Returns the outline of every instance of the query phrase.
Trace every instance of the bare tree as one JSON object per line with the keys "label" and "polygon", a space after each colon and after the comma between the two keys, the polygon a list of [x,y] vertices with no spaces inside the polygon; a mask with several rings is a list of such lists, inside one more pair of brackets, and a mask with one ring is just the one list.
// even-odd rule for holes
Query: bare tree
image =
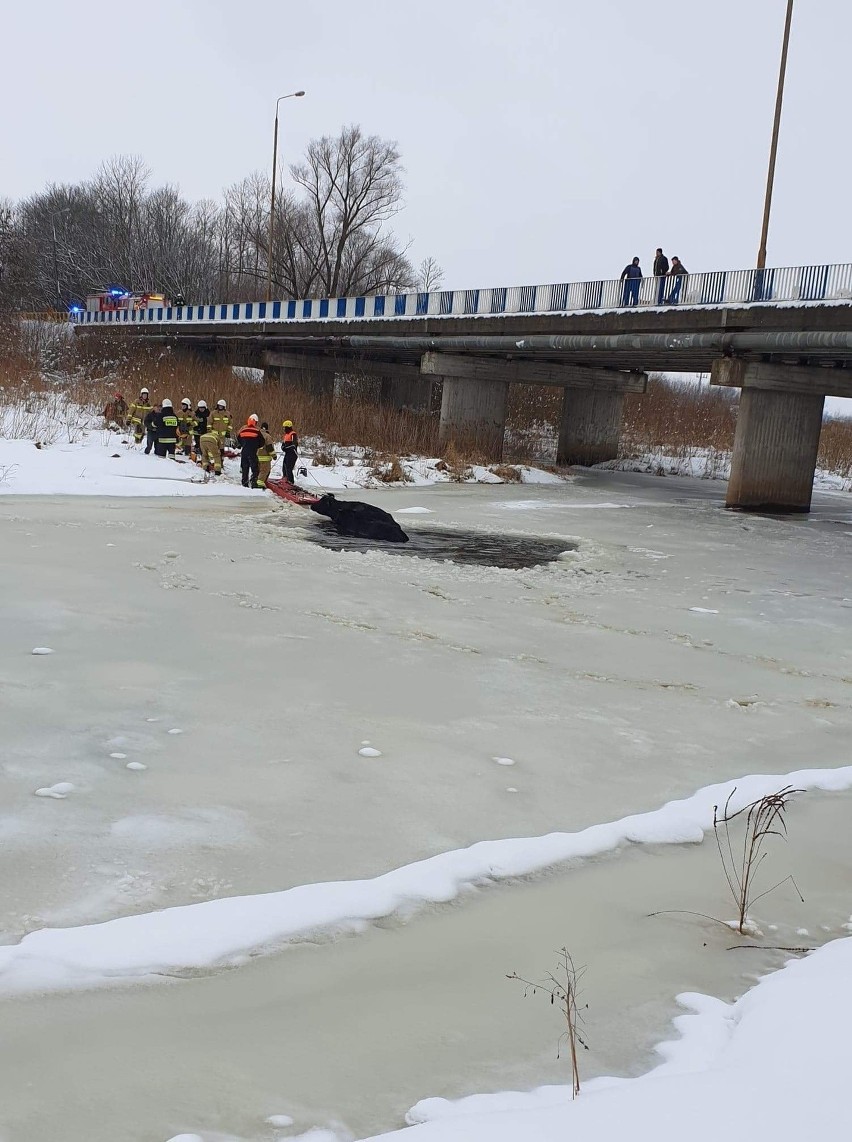
{"label": "bare tree", "polygon": [[429,292],[440,289],[444,276],[444,270],[433,256],[427,256],[420,264],[417,269],[416,284],[418,290],[422,292]]}
{"label": "bare tree", "polygon": [[326,296],[341,296],[366,292],[375,280],[381,280],[384,288],[394,287],[401,276],[409,280],[413,277],[404,251],[399,251],[383,232],[384,224],[401,210],[403,189],[400,156],[395,143],[363,134],[359,126],[344,127],[336,137],[325,136],[309,144],[306,160],[290,168],[293,179],[305,191],[317,282]]}

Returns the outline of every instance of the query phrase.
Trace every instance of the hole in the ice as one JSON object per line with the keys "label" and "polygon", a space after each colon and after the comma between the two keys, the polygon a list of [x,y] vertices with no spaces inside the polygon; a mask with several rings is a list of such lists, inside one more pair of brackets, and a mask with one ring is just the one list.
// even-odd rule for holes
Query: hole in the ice
{"label": "hole in the ice", "polygon": [[[339,535],[331,524],[318,520],[316,524],[307,524],[302,533],[305,538],[329,550],[362,552],[380,550],[388,554],[462,564],[517,569],[525,569],[556,561],[567,551],[577,551],[578,544],[572,541],[526,535],[511,535],[435,527],[414,527],[406,520],[403,525],[409,537],[409,543],[397,544]],[[282,520],[284,527],[293,525]]]}

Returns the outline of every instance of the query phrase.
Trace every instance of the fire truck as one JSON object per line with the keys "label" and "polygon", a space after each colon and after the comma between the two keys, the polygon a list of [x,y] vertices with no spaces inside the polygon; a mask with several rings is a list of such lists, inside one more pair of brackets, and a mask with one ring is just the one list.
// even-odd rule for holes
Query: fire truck
{"label": "fire truck", "polygon": [[[87,295],[85,309],[92,312],[104,312],[139,309],[145,309],[151,306],[167,306],[173,304],[163,293],[135,293],[115,287]],[[176,300],[175,304],[184,304]]]}

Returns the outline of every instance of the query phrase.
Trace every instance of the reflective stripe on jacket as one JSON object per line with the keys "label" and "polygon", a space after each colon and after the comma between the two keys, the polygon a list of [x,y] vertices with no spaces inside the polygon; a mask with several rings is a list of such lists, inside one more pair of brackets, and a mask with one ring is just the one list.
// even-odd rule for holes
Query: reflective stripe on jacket
{"label": "reflective stripe on jacket", "polygon": [[232,433],[232,421],[231,414],[226,410],[216,409],[210,415],[208,423],[208,429],[216,432],[221,440]]}
{"label": "reflective stripe on jacket", "polygon": [[128,414],[130,422],[136,424],[142,424],[147,414],[153,411],[153,405],[146,405],[136,401],[129,406]]}
{"label": "reflective stripe on jacket", "polygon": [[267,430],[260,429],[263,442],[258,449],[258,461],[271,463],[276,457],[273,444],[273,439],[271,435]]}
{"label": "reflective stripe on jacket", "polygon": [[178,418],[173,412],[158,414],[155,420],[157,435],[157,442],[162,445],[169,444],[176,444],[177,440]]}

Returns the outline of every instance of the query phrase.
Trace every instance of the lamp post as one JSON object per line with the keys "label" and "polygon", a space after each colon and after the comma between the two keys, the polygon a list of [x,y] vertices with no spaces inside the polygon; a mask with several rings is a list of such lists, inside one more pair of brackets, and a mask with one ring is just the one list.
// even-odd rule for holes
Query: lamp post
{"label": "lamp post", "polygon": [[69,213],[72,208],[69,206],[50,213],[52,234],[52,247],[54,278],[56,283],[57,306],[61,309],[61,291],[59,278],[57,248],[57,239],[55,222],[55,218],[59,215]]}
{"label": "lamp post", "polygon": [[786,17],[783,40],[771,143],[760,245],[757,258],[757,269],[766,268],[767,244],[779,132],[786,72],[788,51],[794,0],[787,0]]}
{"label": "lamp post", "polygon": [[267,260],[268,264],[268,275],[266,295],[267,304],[271,301],[272,285],[272,266],[274,231],[277,160],[279,117],[278,110],[281,101],[290,98],[305,96],[305,91],[299,91],[279,97],[276,102],[274,130],[271,194]]}

